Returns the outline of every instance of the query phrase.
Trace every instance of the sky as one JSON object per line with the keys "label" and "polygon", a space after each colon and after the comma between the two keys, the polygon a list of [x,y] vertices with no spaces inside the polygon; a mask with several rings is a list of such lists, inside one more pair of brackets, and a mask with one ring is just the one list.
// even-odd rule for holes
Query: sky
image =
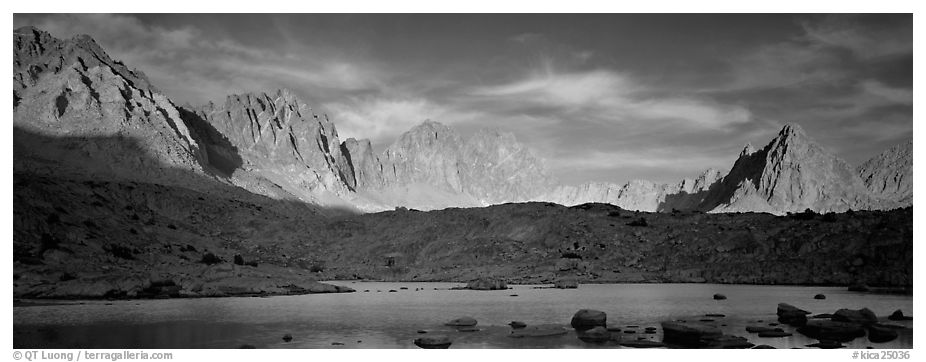
{"label": "sky", "polygon": [[144,72],[154,84],[178,104],[222,103],[228,94],[291,89],[319,114],[326,114],[335,124],[341,138],[368,138],[381,151],[404,132],[427,119],[450,125],[466,136],[485,126],[511,132],[545,162],[552,175],[565,185],[595,181],[621,183],[638,178],[667,183],[696,176],[708,168],[728,170],[746,142],[762,147],[787,123],[797,123],[819,143],[854,166],[913,135],[913,17],[909,14],[435,14],[14,14],[14,27],[33,25],[61,38],[87,33],[103,46],[110,56]]}

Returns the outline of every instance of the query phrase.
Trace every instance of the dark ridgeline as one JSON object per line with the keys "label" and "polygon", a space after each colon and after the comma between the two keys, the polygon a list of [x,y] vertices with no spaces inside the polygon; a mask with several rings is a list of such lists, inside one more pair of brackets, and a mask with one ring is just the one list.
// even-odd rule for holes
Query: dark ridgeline
{"label": "dark ridgeline", "polygon": [[[576,187],[556,186],[542,162],[509,133],[483,129],[467,140],[441,123],[428,121],[410,130],[377,156],[368,140],[339,140],[334,124],[287,91],[229,96],[223,105],[177,107],[146,80],[145,75],[109,58],[89,36],[60,40],[32,27],[14,30],[14,296],[42,298],[211,296],[345,291],[309,280],[331,278],[363,278],[401,280],[467,280],[490,275],[510,282],[552,283],[558,280],[614,282],[693,282],[912,286],[912,142],[889,150],[855,169],[816,144],[797,125],[788,125],[765,148],[744,150],[727,175],[711,169],[695,179],[669,185],[638,181],[624,185],[592,184]],[[491,205],[499,206],[421,212],[435,208]],[[394,210],[371,214],[357,214],[357,210]]]}

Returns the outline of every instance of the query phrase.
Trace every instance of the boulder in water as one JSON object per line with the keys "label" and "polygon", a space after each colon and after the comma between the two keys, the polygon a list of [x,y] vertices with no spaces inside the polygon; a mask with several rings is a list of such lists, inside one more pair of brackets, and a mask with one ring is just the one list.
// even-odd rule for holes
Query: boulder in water
{"label": "boulder in water", "polygon": [[713,326],[704,324],[694,323],[662,322],[661,324],[663,331],[665,343],[678,345],[686,347],[701,347],[706,343],[702,340],[720,337],[722,334],[721,330]]}
{"label": "boulder in water", "polygon": [[571,325],[575,329],[581,331],[587,330],[599,326],[606,327],[606,314],[600,311],[588,309],[583,309],[576,312],[572,318]]}
{"label": "boulder in water", "polygon": [[609,341],[611,338],[611,334],[606,328],[601,326],[598,326],[593,328],[582,331],[577,331],[578,338],[583,341],[589,343],[603,343]]}
{"label": "boulder in water", "polygon": [[625,347],[638,348],[658,348],[665,347],[665,344],[661,342],[646,340],[638,340],[634,341],[623,341],[618,344]]}
{"label": "boulder in water", "polygon": [[290,334],[286,334],[281,338],[286,342],[290,342],[293,338]]}
{"label": "boulder in water", "polygon": [[460,317],[445,323],[446,326],[463,327],[469,327],[477,325],[477,320],[471,317]]}
{"label": "boulder in water", "polygon": [[867,308],[857,310],[845,309],[846,308],[836,311],[833,315],[832,320],[834,321],[854,323],[863,325],[867,325],[875,323],[879,320],[877,317],[872,311]]}
{"label": "boulder in water", "polygon": [[444,336],[428,336],[415,339],[414,344],[419,347],[425,349],[445,349],[449,348],[452,342],[448,337]]}
{"label": "boulder in water", "polygon": [[794,326],[801,326],[807,323],[807,314],[811,313],[786,303],[779,303],[777,308],[778,322]]}
{"label": "boulder in water", "polygon": [[822,300],[826,299],[826,296],[823,294],[816,294],[814,297],[814,299],[818,300]]}
{"label": "boulder in water", "polygon": [[842,342],[847,342],[865,335],[865,329],[860,325],[853,323],[825,320],[812,319],[806,322],[804,326],[798,328],[797,331],[802,334],[815,339]]}
{"label": "boulder in water", "polygon": [[508,324],[514,329],[521,329],[527,327],[526,323],[518,321],[513,321]]}
{"label": "boulder in water", "polygon": [[868,341],[875,343],[882,343],[889,342],[894,340],[898,337],[898,333],[894,329],[889,327],[876,324],[868,325]]}
{"label": "boulder in water", "polygon": [[728,298],[723,294],[714,294],[713,297],[714,300],[725,300]]}
{"label": "boulder in water", "polygon": [[898,310],[894,311],[888,318],[889,320],[896,321],[911,320],[914,318],[911,316],[905,316],[902,311],[898,309]]}

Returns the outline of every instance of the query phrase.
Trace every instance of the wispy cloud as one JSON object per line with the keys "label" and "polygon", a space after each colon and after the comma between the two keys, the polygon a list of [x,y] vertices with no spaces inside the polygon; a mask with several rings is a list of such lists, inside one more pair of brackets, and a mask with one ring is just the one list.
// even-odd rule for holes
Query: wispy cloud
{"label": "wispy cloud", "polygon": [[501,101],[557,108],[568,114],[582,113],[583,119],[595,119],[618,123],[669,122],[685,127],[704,127],[722,131],[728,125],[749,122],[751,112],[736,105],[728,105],[691,96],[681,95],[655,94],[652,88],[616,71],[601,69],[589,71],[559,72],[548,66],[542,70],[533,72],[523,79],[508,83],[471,89],[470,95],[491,98]]}

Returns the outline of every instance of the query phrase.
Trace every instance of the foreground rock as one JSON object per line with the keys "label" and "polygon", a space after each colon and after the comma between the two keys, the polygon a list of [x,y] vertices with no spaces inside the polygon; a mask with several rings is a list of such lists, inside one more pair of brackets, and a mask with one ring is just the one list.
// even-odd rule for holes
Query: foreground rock
{"label": "foreground rock", "polygon": [[623,341],[618,344],[621,346],[635,348],[658,348],[665,347],[665,344],[661,342],[646,340],[638,340],[634,341]]}
{"label": "foreground rock", "polygon": [[572,318],[570,325],[578,331],[582,331],[594,328],[595,327],[606,327],[606,322],[607,318],[606,313],[600,311],[587,309],[583,309],[576,312]]}
{"label": "foreground rock", "polygon": [[718,336],[713,336],[703,337],[701,342],[706,348],[719,349],[747,349],[756,346],[752,343],[751,343],[744,337],[728,335],[722,335]]}
{"label": "foreground rock", "polygon": [[661,323],[664,335],[664,343],[677,345],[687,347],[702,347],[708,344],[709,340],[719,338],[722,334],[721,330],[716,327],[704,324],[694,323],[666,322]]}
{"label": "foreground rock", "polygon": [[867,333],[868,331],[868,341],[875,343],[884,343],[889,342],[895,340],[898,336],[897,331],[892,328],[885,326],[876,324],[868,325]]}
{"label": "foreground rock", "polygon": [[415,339],[414,344],[419,347],[425,349],[445,349],[449,348],[452,342],[448,337],[444,336],[428,336]]}
{"label": "foreground rock", "polygon": [[794,326],[802,326],[807,323],[807,315],[811,313],[786,303],[779,303],[777,308],[778,322]]}
{"label": "foreground rock", "polygon": [[502,290],[507,289],[507,284],[504,280],[491,278],[481,278],[469,282],[466,287],[466,289],[477,290]]}
{"label": "foreground rock", "polygon": [[867,308],[857,310],[845,309],[840,309],[833,314],[832,320],[835,321],[852,323],[864,325],[867,325],[878,322],[877,316],[872,311]]}
{"label": "foreground rock", "polygon": [[471,327],[477,325],[477,320],[471,317],[460,317],[445,323],[446,326],[463,327]]}
{"label": "foreground rock", "polygon": [[805,325],[797,329],[798,332],[806,336],[823,341],[824,340],[843,342],[847,342],[865,335],[865,329],[861,326],[857,324],[845,322],[821,320],[814,319],[807,321]]}
{"label": "foreground rock", "polygon": [[585,342],[590,343],[603,343],[609,341],[611,338],[611,333],[606,328],[601,326],[596,327],[582,331],[577,330],[577,335],[579,339]]}

